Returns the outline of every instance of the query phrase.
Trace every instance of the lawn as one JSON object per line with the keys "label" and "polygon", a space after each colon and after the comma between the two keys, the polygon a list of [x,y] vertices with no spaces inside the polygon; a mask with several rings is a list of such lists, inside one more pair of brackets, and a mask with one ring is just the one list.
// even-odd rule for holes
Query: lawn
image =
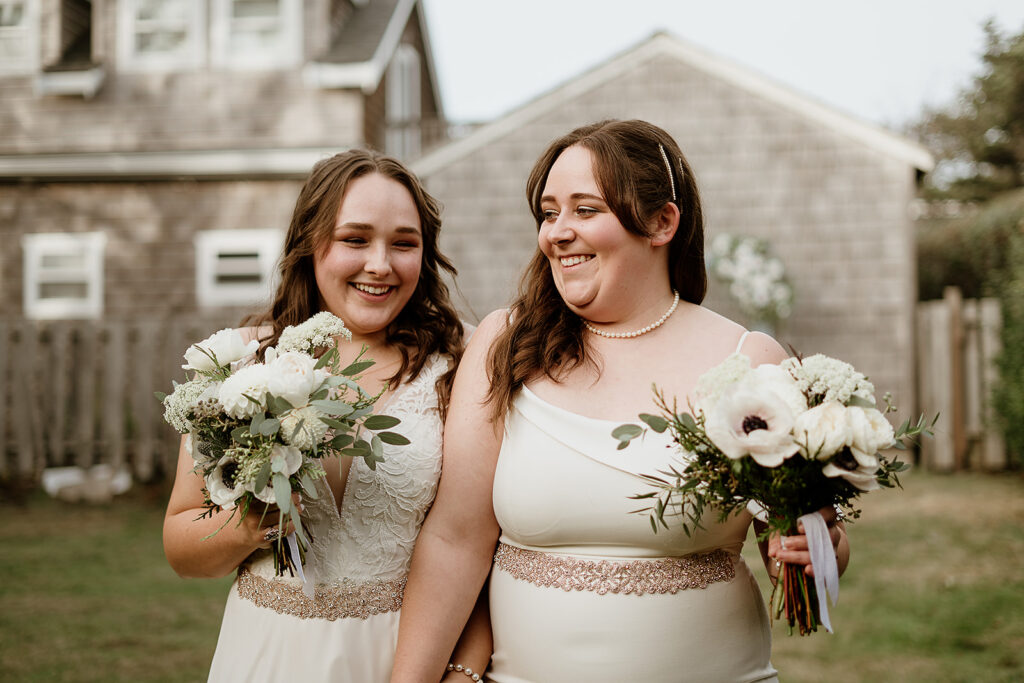
{"label": "lawn", "polygon": [[[836,635],[789,636],[782,627],[775,628],[773,660],[785,682],[924,681],[1024,681],[1024,479],[1018,475],[944,477],[913,472],[904,478],[906,490],[867,495],[863,517],[851,526],[853,561],[842,581],[840,601],[831,612]],[[165,563],[161,547],[162,495],[138,491],[106,507],[71,506],[35,494],[18,504],[0,502],[0,679],[17,681],[205,681],[230,580],[180,580]]]}

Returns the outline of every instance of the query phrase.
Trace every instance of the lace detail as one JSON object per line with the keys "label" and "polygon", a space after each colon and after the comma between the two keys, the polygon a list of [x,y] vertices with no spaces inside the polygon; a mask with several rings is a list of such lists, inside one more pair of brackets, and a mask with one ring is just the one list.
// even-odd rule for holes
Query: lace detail
{"label": "lace detail", "polygon": [[494,558],[495,566],[516,578],[543,587],[555,587],[567,591],[590,591],[600,594],[674,594],[681,590],[705,588],[715,582],[732,580],[735,576],[735,567],[732,557],[725,551],[720,549],[707,554],[691,555],[680,557],[623,561],[591,560],[536,551],[500,543]]}
{"label": "lace detail", "polygon": [[[318,499],[304,498],[303,525],[313,536],[313,543],[306,556],[308,565],[314,570],[317,586],[317,603],[321,602],[321,587],[403,581],[407,575],[415,540],[436,492],[441,466],[441,446],[442,426],[438,410],[435,382],[450,367],[447,356],[433,355],[415,379],[399,387],[388,402],[379,408],[378,412],[399,418],[402,422],[392,430],[407,437],[411,443],[404,446],[384,445],[384,460],[372,471],[361,458],[354,459],[350,467],[340,510],[326,481],[317,480]],[[275,578],[269,553],[260,552],[245,567],[253,575],[287,586],[297,586],[297,580],[286,577]],[[329,605],[309,608],[331,611]]]}

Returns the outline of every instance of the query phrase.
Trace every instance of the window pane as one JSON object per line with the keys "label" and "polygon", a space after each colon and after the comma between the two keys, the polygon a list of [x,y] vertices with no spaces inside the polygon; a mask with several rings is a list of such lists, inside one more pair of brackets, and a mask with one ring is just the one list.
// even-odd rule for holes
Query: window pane
{"label": "window pane", "polygon": [[84,282],[57,282],[49,283],[45,282],[39,284],[39,297],[41,300],[50,299],[86,299],[88,296],[88,285]]}
{"label": "window pane", "polygon": [[172,52],[180,48],[187,41],[187,33],[185,30],[150,32],[136,32],[136,51],[140,53],[163,52]]}
{"label": "window pane", "polygon": [[260,269],[259,254],[255,252],[222,252],[218,254],[215,278],[216,284],[259,284],[263,279]]}
{"label": "window pane", "polygon": [[170,22],[176,24],[181,24],[187,22],[186,6],[187,0],[138,0],[136,12],[136,19],[142,21]]}
{"label": "window pane", "polygon": [[41,267],[45,269],[84,269],[86,265],[86,258],[84,253],[80,252],[76,253],[70,252],[52,252],[42,254],[40,261]]}
{"label": "window pane", "polygon": [[14,2],[0,2],[0,28],[5,27],[19,27],[25,16],[24,8],[25,2],[12,1]]}
{"label": "window pane", "polygon": [[278,18],[280,10],[280,4],[279,0],[235,0],[232,4],[232,18],[237,19],[256,17],[269,17]]}

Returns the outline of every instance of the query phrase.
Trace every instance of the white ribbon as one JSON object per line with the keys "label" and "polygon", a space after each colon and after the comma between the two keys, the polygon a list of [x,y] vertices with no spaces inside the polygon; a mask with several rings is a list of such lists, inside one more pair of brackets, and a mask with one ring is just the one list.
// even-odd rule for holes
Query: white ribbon
{"label": "white ribbon", "polygon": [[836,557],[826,522],[820,513],[814,512],[799,517],[799,521],[803,524],[814,573],[815,584],[819,605],[819,614],[821,622],[829,633],[833,632],[829,619],[826,593],[834,606],[837,602],[839,593],[839,578]]}
{"label": "white ribbon", "polygon": [[303,583],[303,592],[308,598],[313,599],[315,595],[315,580],[311,566],[309,569],[310,576],[308,581],[304,572],[295,532],[291,532],[286,538],[291,558],[300,579]]}

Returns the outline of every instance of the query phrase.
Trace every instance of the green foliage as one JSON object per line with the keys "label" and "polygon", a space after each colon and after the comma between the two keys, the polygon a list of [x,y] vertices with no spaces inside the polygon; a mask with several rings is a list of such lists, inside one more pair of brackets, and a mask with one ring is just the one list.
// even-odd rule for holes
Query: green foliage
{"label": "green foliage", "polygon": [[970,87],[963,91],[955,104],[942,110],[928,112],[914,128],[922,141],[933,150],[941,161],[931,180],[930,194],[972,201],[983,201],[1005,191],[1024,186],[1024,32],[1016,35],[1004,35],[993,22],[984,25],[987,43],[981,72]]}
{"label": "green foliage", "polygon": [[997,360],[1000,380],[994,392],[994,403],[1004,434],[1008,451],[1014,463],[1018,466],[1024,465],[1024,352],[1024,271],[1024,214],[1022,214],[1022,231],[1011,241],[1009,251],[1010,266],[1001,273],[997,285],[1001,301],[1003,317],[1002,340],[1003,350]]}

